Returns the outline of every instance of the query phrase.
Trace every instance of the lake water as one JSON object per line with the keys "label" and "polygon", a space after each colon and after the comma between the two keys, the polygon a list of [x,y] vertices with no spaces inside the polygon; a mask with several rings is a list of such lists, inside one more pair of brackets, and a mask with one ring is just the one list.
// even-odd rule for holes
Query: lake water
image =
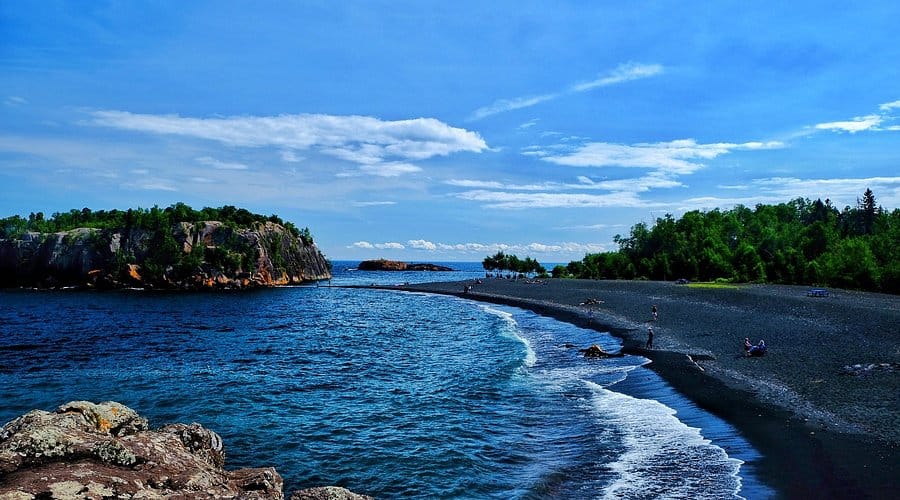
{"label": "lake water", "polygon": [[[0,424],[35,408],[50,410],[69,400],[120,401],[149,419],[153,428],[172,422],[199,422],[222,435],[226,448],[226,468],[275,466],[285,479],[285,492],[309,486],[338,485],[381,498],[767,498],[774,493],[755,476],[752,465],[759,455],[729,425],[695,407],[644,366],[648,360],[637,356],[587,361],[565,343],[619,349],[618,339],[514,308],[483,304],[450,297],[389,291],[306,286],[245,292],[189,293],[0,290]],[[448,264],[463,271],[448,273],[392,273],[355,271],[355,263],[335,262],[333,284],[384,284],[465,279],[484,276],[479,264]]]}

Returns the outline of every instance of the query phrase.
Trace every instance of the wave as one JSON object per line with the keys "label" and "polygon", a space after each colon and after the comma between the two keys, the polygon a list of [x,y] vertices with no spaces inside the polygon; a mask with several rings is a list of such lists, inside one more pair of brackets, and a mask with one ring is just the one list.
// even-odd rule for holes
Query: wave
{"label": "wave", "polygon": [[499,317],[504,321],[505,327],[501,329],[501,333],[520,342],[525,347],[525,357],[523,361],[524,368],[533,368],[537,361],[537,355],[530,342],[523,334],[519,326],[512,313],[486,305],[480,304],[480,309],[489,314]]}
{"label": "wave", "polygon": [[677,418],[675,410],[657,401],[636,398],[609,390],[598,384],[584,381],[593,392],[593,408],[599,419],[611,423],[620,435],[623,451],[618,459],[605,466],[618,477],[601,493],[603,498],[740,498],[741,480],[739,473],[742,461],[728,456],[725,450],[703,437],[699,429],[686,425]]}

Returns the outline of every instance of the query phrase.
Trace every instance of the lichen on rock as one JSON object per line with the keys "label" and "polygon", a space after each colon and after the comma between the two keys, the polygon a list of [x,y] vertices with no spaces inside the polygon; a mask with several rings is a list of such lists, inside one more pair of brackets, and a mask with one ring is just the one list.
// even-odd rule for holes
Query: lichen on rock
{"label": "lichen on rock", "polygon": [[[9,422],[0,429],[0,500],[71,499],[93,499],[116,498],[143,499],[177,498],[190,499],[251,499],[284,500],[283,479],[273,467],[224,470],[225,451],[221,436],[199,424],[170,424],[156,430],[150,429],[147,420],[126,406],[115,402],[94,403],[85,401],[72,401],[52,411],[34,410]],[[290,498],[298,500],[371,500],[371,498],[336,487],[318,487],[298,491]]]}

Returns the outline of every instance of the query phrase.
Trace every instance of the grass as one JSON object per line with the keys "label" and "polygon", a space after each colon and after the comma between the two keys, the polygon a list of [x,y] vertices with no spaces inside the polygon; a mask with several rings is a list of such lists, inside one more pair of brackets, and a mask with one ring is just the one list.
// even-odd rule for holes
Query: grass
{"label": "grass", "polygon": [[690,283],[686,286],[693,288],[716,289],[736,289],[741,287],[735,284],[729,283],[703,282],[696,283]]}

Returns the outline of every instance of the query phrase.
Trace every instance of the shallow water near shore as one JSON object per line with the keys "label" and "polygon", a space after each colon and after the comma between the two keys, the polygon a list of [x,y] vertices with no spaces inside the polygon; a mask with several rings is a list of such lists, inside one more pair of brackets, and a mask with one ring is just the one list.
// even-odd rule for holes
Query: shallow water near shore
{"label": "shallow water near shore", "polygon": [[[172,422],[199,422],[222,435],[227,449],[226,468],[275,466],[284,477],[287,493],[301,487],[335,484],[381,498],[641,498],[667,496],[675,498],[766,498],[773,493],[752,474],[756,452],[728,425],[691,405],[648,369],[640,356],[587,361],[565,343],[584,346],[594,343],[616,351],[617,339],[518,309],[480,304],[449,297],[377,290],[301,287],[239,293],[199,294],[0,291],[0,421],[5,422],[34,408],[51,409],[69,400],[120,401],[150,419],[152,427]],[[356,272],[336,267],[334,283],[399,282],[434,279],[433,273],[403,276]],[[451,279],[480,275],[475,267]]]}

